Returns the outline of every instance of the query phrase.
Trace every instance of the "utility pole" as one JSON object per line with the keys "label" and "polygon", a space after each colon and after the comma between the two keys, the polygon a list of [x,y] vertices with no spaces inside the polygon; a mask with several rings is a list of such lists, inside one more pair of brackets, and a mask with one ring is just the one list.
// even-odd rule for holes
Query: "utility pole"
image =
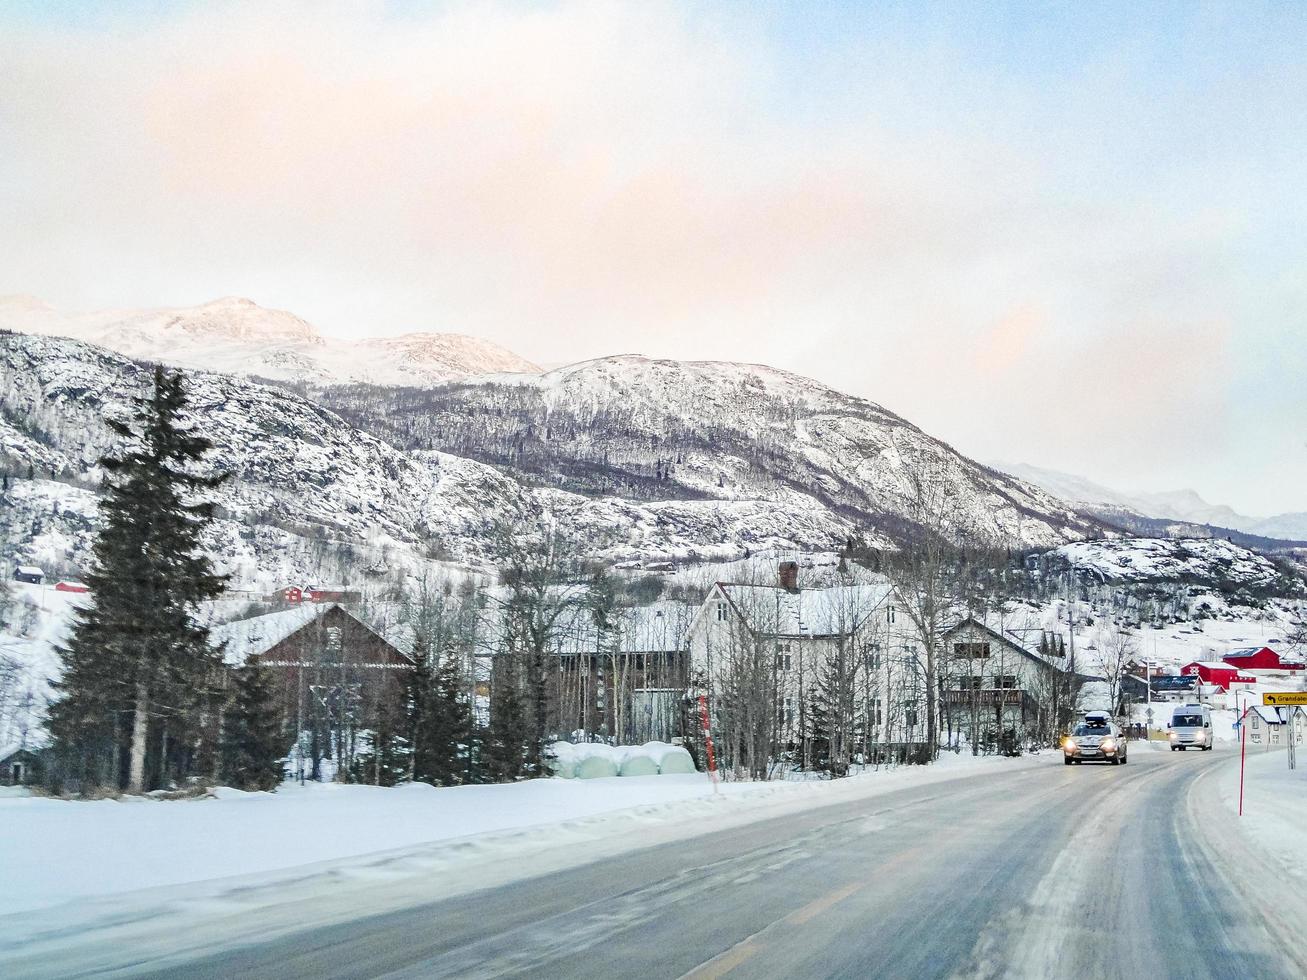
{"label": "utility pole", "polygon": [[1074,566],[1071,566],[1067,573],[1067,597],[1069,636],[1069,663],[1075,663],[1075,620],[1073,602],[1073,578]]}
{"label": "utility pole", "polygon": [[305,782],[304,765],[304,738],[303,715],[305,691],[304,674],[305,663],[303,654],[301,652],[299,665],[297,669],[298,681],[297,716],[297,775],[299,784],[303,786]]}

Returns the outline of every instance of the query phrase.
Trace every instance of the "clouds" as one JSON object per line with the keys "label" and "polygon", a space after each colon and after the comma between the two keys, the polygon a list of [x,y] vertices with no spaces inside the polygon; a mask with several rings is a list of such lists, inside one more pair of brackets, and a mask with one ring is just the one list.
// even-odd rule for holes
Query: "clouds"
{"label": "clouds", "polygon": [[[1211,369],[1231,352],[1283,339],[1273,298],[1248,296],[1247,251],[1280,164],[1241,161],[1237,140],[1286,109],[1284,89],[1264,85],[1275,64],[1224,83],[1201,123],[1177,114],[1216,86],[1158,76],[1159,38],[1098,32],[1080,45],[1050,36],[1035,60],[1001,46],[1005,23],[917,25],[890,12],[821,30],[801,14],[629,4],[447,5],[430,11],[365,4],[202,5],[170,17],[90,25],[25,21],[0,31],[0,175],[0,291],[29,291],[70,307],[194,302],[236,292],[301,314],[329,333],[447,329],[483,334],[547,363],[622,351],[771,361],[869,396],[980,456],[1018,457],[1147,485],[1202,481],[1191,466],[1197,432],[1219,433],[1232,372]],[[1196,16],[1182,44],[1201,56],[1222,32]],[[1240,104],[1229,87],[1265,93]]]}

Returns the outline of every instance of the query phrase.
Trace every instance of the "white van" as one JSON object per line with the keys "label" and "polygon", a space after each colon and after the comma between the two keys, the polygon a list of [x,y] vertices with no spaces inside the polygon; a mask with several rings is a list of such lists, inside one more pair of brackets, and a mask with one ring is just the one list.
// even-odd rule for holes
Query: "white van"
{"label": "white van", "polygon": [[1168,726],[1170,733],[1170,746],[1173,751],[1194,747],[1205,751],[1213,749],[1214,733],[1210,709],[1206,705],[1193,703],[1175,705]]}

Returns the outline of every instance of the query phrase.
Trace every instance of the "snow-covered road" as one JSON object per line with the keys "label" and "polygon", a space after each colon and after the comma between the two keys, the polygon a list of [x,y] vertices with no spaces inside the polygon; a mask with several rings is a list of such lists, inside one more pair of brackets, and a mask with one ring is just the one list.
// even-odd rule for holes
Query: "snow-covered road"
{"label": "snow-covered road", "polygon": [[[1149,752],[1140,744],[1126,767],[1062,767],[1054,755],[970,778],[828,797],[829,805],[780,806],[767,818],[715,820],[705,806],[706,834],[677,840],[632,815],[636,839],[577,835],[575,846],[594,846],[588,863],[533,861],[516,847],[511,874],[486,850],[479,891],[436,861],[423,888],[373,862],[371,892],[316,876],[280,885],[281,905],[244,914],[230,895],[206,911],[242,935],[219,946],[200,941],[182,956],[168,929],[137,933],[132,957],[115,961],[124,971],[193,976],[724,976],[971,976],[976,977],[1303,976],[1307,971],[1288,924],[1303,920],[1300,900],[1264,902],[1266,855],[1249,851],[1217,789],[1235,754]],[[54,957],[9,962],[12,976],[87,965]],[[33,947],[58,954],[60,928],[57,917]],[[292,912],[300,917],[297,931],[260,928]],[[356,903],[350,916],[340,916],[340,896]]]}

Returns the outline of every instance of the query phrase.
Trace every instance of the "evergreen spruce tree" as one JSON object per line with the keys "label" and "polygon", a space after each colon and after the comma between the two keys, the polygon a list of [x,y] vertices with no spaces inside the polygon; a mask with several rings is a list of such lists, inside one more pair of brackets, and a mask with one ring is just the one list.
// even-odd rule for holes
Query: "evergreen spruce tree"
{"label": "evergreen spruce tree", "polygon": [[430,719],[433,682],[427,634],[424,629],[419,628],[415,639],[413,656],[414,668],[405,678],[405,706],[407,735],[411,750],[408,778],[414,781],[428,781],[429,766],[427,744]]}
{"label": "evergreen spruce tree", "polygon": [[389,697],[379,705],[374,727],[369,734],[368,748],[356,757],[352,770],[353,782],[390,787],[410,780],[414,754],[410,739],[406,733],[407,724],[406,713],[401,706],[393,706]]}
{"label": "evergreen spruce tree", "polygon": [[456,785],[464,781],[467,768],[465,758],[471,736],[470,712],[463,686],[462,672],[455,657],[445,656],[437,667],[431,679],[426,706],[427,714],[421,740],[415,747],[420,761],[415,768],[415,778],[438,785]]}
{"label": "evergreen spruce tree", "polygon": [[281,713],[276,702],[273,681],[266,669],[251,657],[244,666],[231,671],[233,693],[224,715],[219,749],[221,778],[226,785],[243,790],[274,791],[284,777],[282,761],[286,754],[288,740],[281,726]]}
{"label": "evergreen spruce tree", "polygon": [[526,774],[529,739],[531,735],[531,726],[528,719],[522,694],[514,677],[498,678],[493,691],[490,722],[482,743],[481,775],[489,782],[513,782]]}
{"label": "evergreen spruce tree", "polygon": [[[106,474],[100,505],[102,528],[94,546],[92,567],[86,578],[92,601],[77,612],[69,642],[59,651],[64,665],[49,723],[60,770],[83,786],[123,786],[135,792],[165,783],[171,774],[188,775],[200,720],[199,705],[223,667],[205,628],[194,617],[197,603],[220,595],[225,578],[216,574],[200,546],[200,536],[213,517],[213,504],[197,499],[224,479],[199,475],[198,470],[212,443],[189,432],[182,421],[187,401],[183,377],[156,369],[150,394],[137,400],[131,423],[105,420],[126,445],[100,462]],[[147,774],[147,750],[153,763]]]}

